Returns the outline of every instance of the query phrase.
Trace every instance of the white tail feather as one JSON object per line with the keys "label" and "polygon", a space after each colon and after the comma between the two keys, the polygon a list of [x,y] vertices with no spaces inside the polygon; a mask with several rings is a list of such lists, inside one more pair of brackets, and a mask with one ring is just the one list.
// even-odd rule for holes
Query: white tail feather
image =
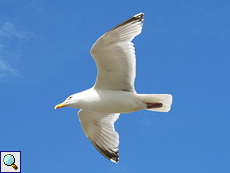
{"label": "white tail feather", "polygon": [[162,103],[163,105],[162,107],[156,108],[155,107],[147,109],[148,110],[152,111],[167,112],[171,109],[172,99],[172,95],[170,94],[137,94],[137,98],[140,99],[138,100],[144,103]]}

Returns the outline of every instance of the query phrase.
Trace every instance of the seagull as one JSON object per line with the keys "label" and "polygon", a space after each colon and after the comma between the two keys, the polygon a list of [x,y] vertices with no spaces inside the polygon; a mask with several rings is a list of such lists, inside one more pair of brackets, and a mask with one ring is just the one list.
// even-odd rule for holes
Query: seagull
{"label": "seagull", "polygon": [[138,94],[135,90],[134,85],[136,74],[136,59],[134,47],[132,41],[136,35],[141,34],[144,17],[143,12],[136,15],[118,25],[100,37],[92,47],[90,52],[97,66],[97,77],[95,85],[90,89],[71,95],[62,103],[55,106],[55,109],[66,107],[71,107],[80,109],[78,115],[83,131],[97,150],[105,157],[115,163],[119,162],[119,153],[118,149],[119,143],[119,136],[114,127],[114,123],[119,117],[120,113],[129,113],[145,109],[150,111],[167,112],[171,109],[172,99],[172,95],[168,94]]}

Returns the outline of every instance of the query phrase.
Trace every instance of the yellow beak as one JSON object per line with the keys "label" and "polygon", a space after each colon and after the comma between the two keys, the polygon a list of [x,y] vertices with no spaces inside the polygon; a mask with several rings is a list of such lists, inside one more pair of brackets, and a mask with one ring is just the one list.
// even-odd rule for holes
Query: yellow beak
{"label": "yellow beak", "polygon": [[65,107],[66,103],[64,102],[62,103],[61,103],[55,106],[55,109],[59,109],[60,108]]}

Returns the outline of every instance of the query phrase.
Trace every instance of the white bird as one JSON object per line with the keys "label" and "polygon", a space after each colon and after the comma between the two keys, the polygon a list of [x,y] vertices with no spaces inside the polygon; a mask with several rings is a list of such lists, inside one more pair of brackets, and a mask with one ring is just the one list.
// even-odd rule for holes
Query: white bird
{"label": "white bird", "polygon": [[98,72],[97,75],[97,79],[95,85],[91,88],[82,92],[71,95],[62,103],[55,106],[55,110],[62,107],[72,107],[81,109],[78,113],[82,128],[85,134],[100,153],[108,159],[116,163],[119,161],[118,149],[119,141],[119,134],[115,131],[114,126],[115,121],[119,118],[120,113],[129,113],[145,109],[153,111],[166,112],[170,110],[172,102],[172,96],[169,94],[137,94],[134,87],[134,83],[136,74],[136,60],[134,47],[132,41],[134,37],[140,34],[142,29],[144,15],[143,13],[139,13],[115,27],[100,37],[92,47],[90,52],[96,63]]}

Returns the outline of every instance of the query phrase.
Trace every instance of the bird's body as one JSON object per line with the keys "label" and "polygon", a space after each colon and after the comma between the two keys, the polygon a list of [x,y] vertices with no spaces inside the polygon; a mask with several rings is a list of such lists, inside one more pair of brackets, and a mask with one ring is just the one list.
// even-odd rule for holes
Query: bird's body
{"label": "bird's body", "polygon": [[169,94],[137,94],[135,90],[134,83],[136,75],[136,60],[134,47],[132,41],[135,36],[141,33],[144,14],[140,13],[118,25],[98,39],[91,49],[91,53],[96,63],[98,71],[96,83],[92,88],[79,93],[74,94],[70,96],[62,103],[57,105],[55,109],[63,107],[72,107],[81,109],[78,113],[79,118],[83,130],[92,143],[100,153],[113,162],[117,163],[119,159],[118,150],[119,140],[119,136],[114,127],[114,123],[119,117],[120,113],[129,113],[145,109],[153,111],[166,112],[170,110],[172,102],[172,96]]}
{"label": "bird's body", "polygon": [[146,104],[138,100],[137,94],[133,92],[116,90],[107,90],[101,89],[103,90],[91,88],[82,92],[72,95],[72,97],[76,97],[76,101],[68,105],[71,107],[82,109],[89,110],[93,112],[104,113],[125,113],[134,112],[139,110],[146,109]]}

